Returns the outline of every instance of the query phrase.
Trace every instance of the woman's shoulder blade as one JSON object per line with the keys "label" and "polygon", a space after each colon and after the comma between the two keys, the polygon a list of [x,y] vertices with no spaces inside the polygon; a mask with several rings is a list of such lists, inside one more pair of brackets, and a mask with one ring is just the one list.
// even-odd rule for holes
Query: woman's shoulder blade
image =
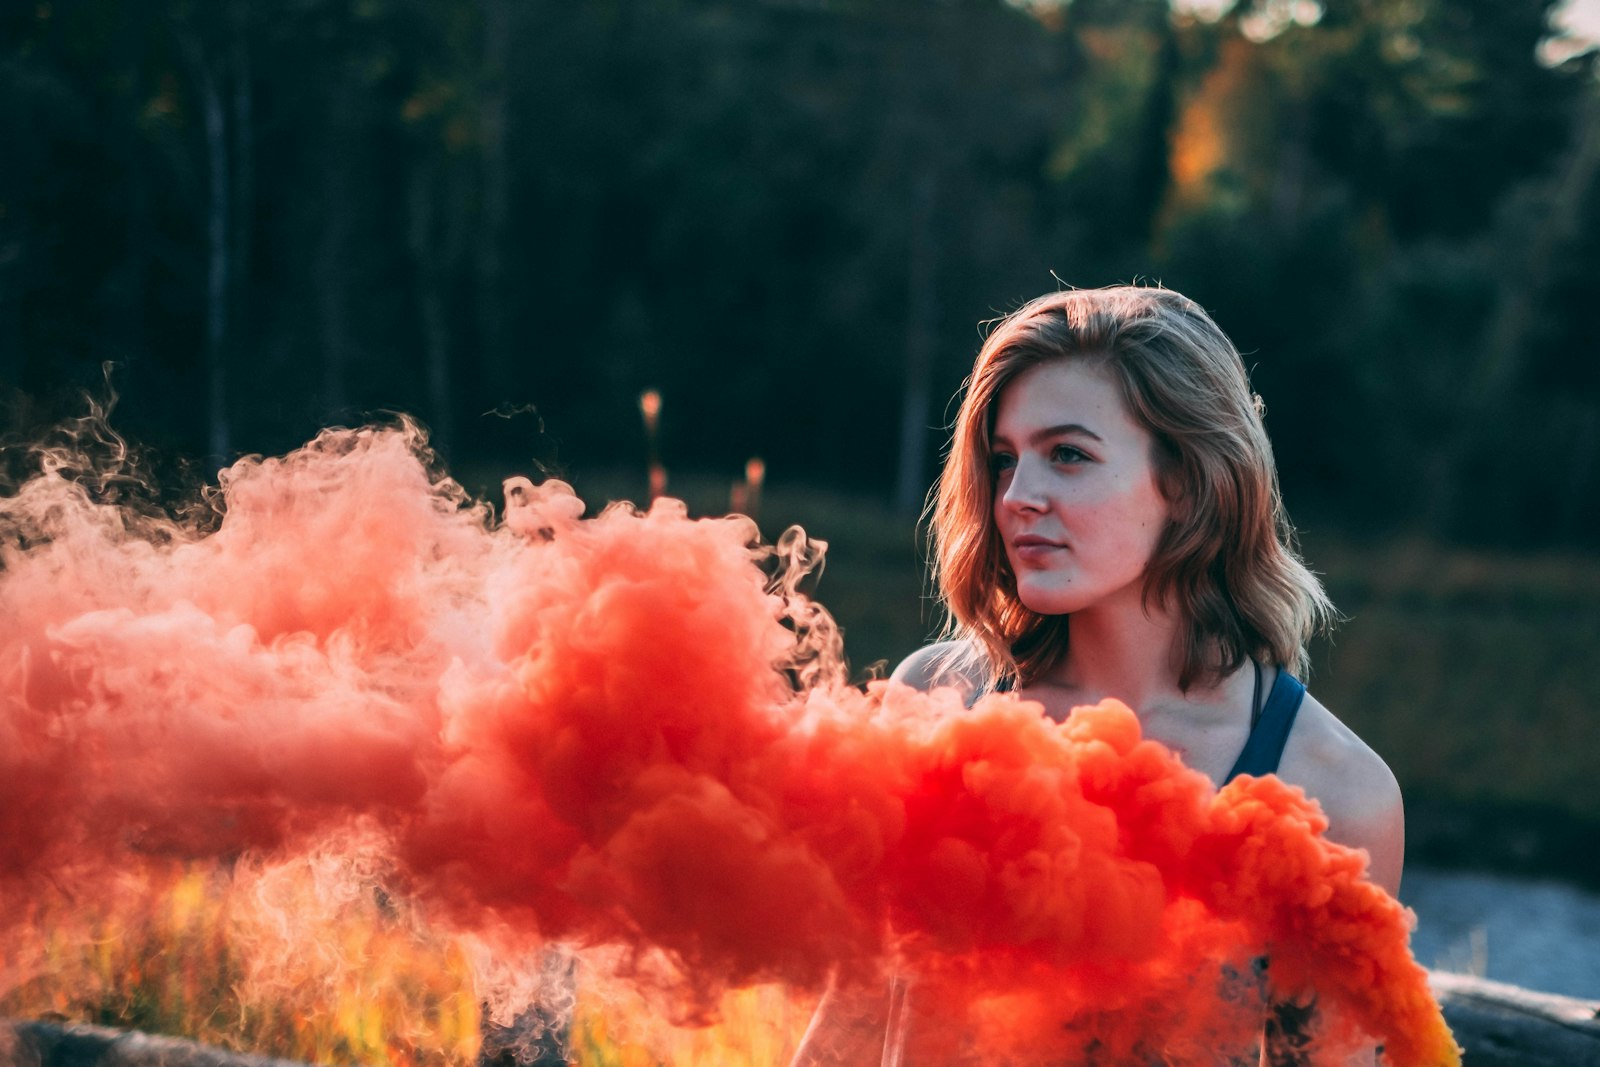
{"label": "woman's shoulder blade", "polygon": [[969,640],[950,640],[933,643],[912,653],[897,666],[890,676],[890,680],[923,691],[948,686],[974,691],[983,683],[984,671],[981,660]]}

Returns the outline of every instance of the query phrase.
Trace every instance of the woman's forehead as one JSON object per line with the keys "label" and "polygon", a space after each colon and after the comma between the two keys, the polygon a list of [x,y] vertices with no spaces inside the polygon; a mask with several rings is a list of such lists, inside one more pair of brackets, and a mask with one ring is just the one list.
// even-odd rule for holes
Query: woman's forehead
{"label": "woman's forehead", "polygon": [[1104,439],[1128,436],[1148,436],[1128,412],[1120,384],[1111,368],[1102,360],[1059,359],[1029,367],[1005,385],[997,398],[991,435],[1018,443],[1051,429],[1079,426]]}

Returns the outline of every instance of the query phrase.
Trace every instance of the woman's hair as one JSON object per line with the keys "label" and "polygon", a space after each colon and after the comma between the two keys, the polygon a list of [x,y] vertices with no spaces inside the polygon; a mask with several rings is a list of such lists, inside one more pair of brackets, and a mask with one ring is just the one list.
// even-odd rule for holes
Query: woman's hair
{"label": "woman's hair", "polygon": [[1282,501],[1259,398],[1251,392],[1240,354],[1201,307],[1178,293],[1158,288],[1116,287],[1058,292],[1037,298],[1002,320],[987,338],[968,380],[932,508],[933,566],[953,635],[968,637],[995,676],[1016,675],[1026,683],[1057,665],[1067,652],[1069,617],[1041,615],[1023,606],[993,515],[994,485],[990,446],[997,401],[1007,385],[1030,367],[1069,358],[1103,364],[1116,381],[1129,413],[1153,436],[1155,473],[1171,517],[1146,568],[1143,601],[1173,611],[1182,621],[1179,643],[1179,685],[1186,690],[1197,680],[1218,681],[1250,657],[1306,673],[1306,641],[1332,618],[1333,608],[1319,582],[1298,558]]}

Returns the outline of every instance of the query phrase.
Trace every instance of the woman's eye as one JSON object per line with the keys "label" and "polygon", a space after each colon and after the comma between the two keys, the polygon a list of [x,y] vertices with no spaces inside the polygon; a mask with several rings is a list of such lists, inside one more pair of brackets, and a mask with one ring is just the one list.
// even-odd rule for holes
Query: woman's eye
{"label": "woman's eye", "polygon": [[992,454],[990,461],[990,467],[991,473],[997,476],[1001,473],[1014,467],[1016,462],[1015,457],[1004,453]]}
{"label": "woman's eye", "polygon": [[1063,444],[1052,449],[1051,458],[1053,462],[1069,464],[1088,462],[1090,458],[1087,454],[1072,446]]}

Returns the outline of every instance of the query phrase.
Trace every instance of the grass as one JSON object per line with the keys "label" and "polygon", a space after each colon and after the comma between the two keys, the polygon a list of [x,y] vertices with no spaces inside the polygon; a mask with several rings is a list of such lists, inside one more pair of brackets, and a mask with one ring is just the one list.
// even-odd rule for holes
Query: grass
{"label": "grass", "polygon": [[[527,1017],[548,1025],[557,1018],[535,1006],[509,1025],[494,1024],[482,1010],[472,957],[483,948],[430,927],[354,865],[330,880],[326,866],[300,857],[258,869],[149,862],[126,867],[105,881],[42,892],[25,901],[31,921],[9,929],[0,951],[0,1016],[96,1024],[187,1038],[220,1047],[313,1063],[392,1067],[472,1067],[556,1062],[553,1042],[520,1056],[539,1035],[522,1024]],[[570,1055],[561,1059],[578,1067],[716,1067],[730,1063],[771,1067],[787,1065],[814,1009],[815,997],[769,985],[732,991],[721,1001],[716,1025],[680,1028],[663,1021],[661,1006],[603,967],[581,969],[575,986],[543,987],[550,1000],[528,992],[533,1004],[560,1003],[576,991]]]}
{"label": "grass", "polygon": [[466,958],[452,942],[398,921],[396,909],[368,892],[330,906],[315,901],[316,889],[304,864],[287,863],[270,880],[245,877],[225,865],[176,867],[151,860],[144,868],[129,867],[113,878],[23,898],[32,921],[9,928],[0,958],[0,1015],[76,1021],[169,1034],[241,1051],[259,1051],[315,1063],[358,1063],[375,1067],[452,1067],[473,1062],[478,1049],[479,1011]]}
{"label": "grass", "polygon": [[1600,558],[1569,554],[1508,555],[1453,549],[1414,541],[1368,546],[1328,538],[1307,547],[1347,620],[1333,639],[1316,645],[1314,686],[1320,697],[1390,762],[1407,794],[1411,857],[1437,863],[1562,876],[1600,886],[1600,860],[1588,844],[1600,828],[1600,777],[1593,772],[1599,742],[1600,675],[1595,672],[1594,650],[1600,647]]}

